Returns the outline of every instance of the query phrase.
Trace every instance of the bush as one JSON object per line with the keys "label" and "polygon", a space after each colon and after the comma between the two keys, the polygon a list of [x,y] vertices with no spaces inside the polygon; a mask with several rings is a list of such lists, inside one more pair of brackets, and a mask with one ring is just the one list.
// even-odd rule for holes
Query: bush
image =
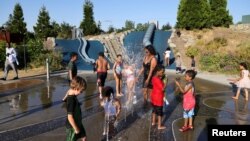
{"label": "bush", "polygon": [[199,49],[195,47],[190,47],[192,46],[188,47],[186,51],[186,55],[189,57],[193,56],[197,56],[199,52]]}
{"label": "bush", "polygon": [[219,70],[220,70],[219,61],[220,63],[220,56],[217,54],[205,54],[201,56],[200,61],[200,65],[201,69],[207,71],[211,72],[215,72]]}
{"label": "bush", "polygon": [[218,45],[227,46],[228,44],[227,39],[220,37],[216,37],[215,39],[214,37],[214,42],[220,44]]}

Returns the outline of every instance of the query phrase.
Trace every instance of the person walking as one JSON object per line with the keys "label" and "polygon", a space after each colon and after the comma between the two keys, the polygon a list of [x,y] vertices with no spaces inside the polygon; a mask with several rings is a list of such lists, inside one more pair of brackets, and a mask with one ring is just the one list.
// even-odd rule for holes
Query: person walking
{"label": "person walking", "polygon": [[6,80],[9,72],[10,67],[12,68],[15,73],[15,78],[14,76],[13,80],[19,79],[18,74],[17,65],[19,65],[19,63],[17,59],[17,54],[14,48],[12,47],[11,47],[10,43],[7,43],[6,46],[6,58],[5,63],[4,74],[3,78],[0,79],[2,80]]}
{"label": "person walking", "polygon": [[96,67],[95,67],[97,71],[97,83],[99,91],[99,97],[100,99],[104,98],[102,96],[103,87],[104,87],[107,76],[107,72],[110,68],[108,61],[105,59],[104,52],[99,52],[98,56],[98,60],[97,58],[95,65],[96,63]]}
{"label": "person walking", "polygon": [[77,96],[81,94],[85,89],[86,91],[87,86],[86,81],[81,77],[77,76],[73,78],[70,85],[70,89],[68,91],[68,96],[66,100],[67,113],[66,128],[66,141],[76,141],[79,139],[83,140],[81,141],[86,141],[86,134],[85,129],[82,123],[82,116],[81,107],[79,102],[77,98]]}
{"label": "person walking", "polygon": [[238,88],[237,91],[236,96],[231,97],[236,100],[238,100],[241,90],[242,89],[244,89],[245,93],[245,100],[248,101],[248,89],[250,88],[250,84],[249,71],[248,72],[247,67],[246,63],[243,62],[239,64],[240,72],[240,78],[234,79],[228,79],[231,81],[236,84]]}

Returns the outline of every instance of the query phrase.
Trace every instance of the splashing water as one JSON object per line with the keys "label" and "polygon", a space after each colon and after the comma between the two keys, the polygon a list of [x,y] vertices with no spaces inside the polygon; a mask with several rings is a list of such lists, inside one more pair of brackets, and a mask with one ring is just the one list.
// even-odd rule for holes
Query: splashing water
{"label": "splashing water", "polygon": [[[143,49],[142,45],[132,45],[130,46],[126,46],[122,48],[122,51],[123,59],[126,65],[125,70],[129,68],[130,66],[130,71],[132,71],[132,75],[131,73],[130,76],[125,77],[124,89],[125,95],[126,93],[125,105],[123,106],[125,113],[124,117],[126,122],[126,117],[128,113],[132,112],[133,115],[134,108],[133,105],[137,103],[137,98],[136,94],[139,92],[136,92],[136,88],[140,86],[137,85],[141,83],[135,83],[135,77],[138,73],[141,67],[143,59]],[[130,82],[127,82],[127,79],[129,79],[132,77],[134,82],[134,86],[128,86]]]}

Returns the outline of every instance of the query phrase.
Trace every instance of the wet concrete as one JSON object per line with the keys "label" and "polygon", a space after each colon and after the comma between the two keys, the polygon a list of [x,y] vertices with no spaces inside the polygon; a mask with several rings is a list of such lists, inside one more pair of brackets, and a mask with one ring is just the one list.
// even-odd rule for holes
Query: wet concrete
{"label": "wet concrete", "polygon": [[[142,97],[140,87],[136,88],[138,103],[133,106],[133,113],[131,109],[127,111],[124,105],[125,101],[125,97],[121,97],[123,107],[117,128],[118,132],[112,140],[128,141],[141,140],[163,141],[168,140],[184,141],[195,140],[206,140],[207,131],[206,124],[210,122],[218,124],[249,124],[250,119],[249,114],[249,102],[244,101],[243,96],[237,101],[230,99],[234,94],[234,88],[208,81],[199,79],[195,79],[197,103],[195,111],[194,130],[183,133],[177,130],[183,125],[182,112],[182,97],[177,90],[174,83],[175,78],[180,77],[182,85],[185,85],[183,75],[169,74],[168,78],[167,97],[170,103],[170,105],[164,107],[164,112],[163,123],[168,129],[160,131],[155,127],[151,127],[151,114],[150,107],[142,108]],[[41,78],[42,84],[31,86],[36,83],[29,82],[30,87],[24,87],[22,92],[9,92],[8,94],[0,96],[0,140],[18,140],[22,139],[29,140],[65,140],[65,129],[64,125],[66,112],[65,111],[64,104],[61,100],[68,89],[68,83],[64,76],[52,77],[50,83],[46,83],[45,79]],[[88,81],[88,90],[78,97],[79,101],[82,103],[83,119],[83,123],[86,129],[88,140],[98,141],[105,139],[102,135],[103,121],[103,110],[99,105],[98,95],[95,82],[95,75],[85,77]],[[114,82],[110,77],[107,85],[114,86]]]}
{"label": "wet concrete", "polygon": [[[242,97],[237,101],[236,101],[231,98],[235,93],[235,88],[204,80],[200,79],[195,79],[196,92],[196,99],[197,101],[195,110],[194,123],[194,129],[183,133],[178,130],[183,126],[183,122],[184,122],[182,117],[183,113],[182,104],[182,95],[178,93],[178,91],[168,94],[168,96],[170,99],[170,105],[166,107],[163,122],[167,128],[163,133],[154,128],[150,128],[152,129],[150,133],[151,136],[150,141],[166,141],[164,140],[172,141],[207,141],[207,124],[228,124],[245,125],[249,125],[250,121],[249,114],[249,102],[244,100]],[[173,75],[170,78],[170,85],[174,80],[172,79],[179,76]],[[181,82],[184,86],[185,84],[182,78]]]}

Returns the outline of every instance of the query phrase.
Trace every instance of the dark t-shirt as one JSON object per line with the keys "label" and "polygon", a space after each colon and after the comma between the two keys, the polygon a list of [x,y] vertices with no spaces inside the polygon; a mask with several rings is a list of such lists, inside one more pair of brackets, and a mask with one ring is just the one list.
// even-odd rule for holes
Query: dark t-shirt
{"label": "dark t-shirt", "polygon": [[[80,127],[82,126],[82,117],[80,105],[78,101],[76,96],[74,95],[68,95],[67,100],[67,114],[69,114],[73,115],[73,117],[75,121],[77,126]],[[72,128],[71,124],[69,123],[68,118],[66,122],[66,127],[68,128]]]}
{"label": "dark t-shirt", "polygon": [[[76,62],[70,61],[68,64],[68,71],[71,70],[72,74],[72,78],[76,76],[77,74],[77,67],[75,63]],[[69,80],[69,75],[68,78]]]}

